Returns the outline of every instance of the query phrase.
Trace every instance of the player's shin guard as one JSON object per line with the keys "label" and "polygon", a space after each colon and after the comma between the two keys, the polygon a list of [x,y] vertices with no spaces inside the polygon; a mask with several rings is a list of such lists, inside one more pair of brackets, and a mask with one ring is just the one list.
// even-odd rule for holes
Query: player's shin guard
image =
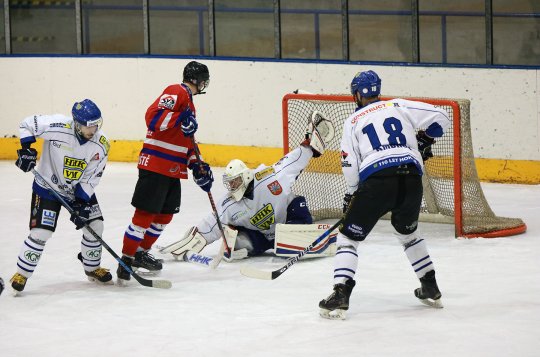
{"label": "player's shin guard", "polygon": [[[101,259],[102,247],[101,243],[94,238],[84,227],[83,229],[83,234],[81,242],[81,261],[83,265],[85,272],[90,272],[95,270],[100,267]],[[96,232],[101,237],[103,233],[103,221],[99,220],[94,220],[89,223],[90,228]]]}
{"label": "player's shin guard", "polygon": [[149,250],[160,236],[164,230],[167,225],[167,224],[152,223],[148,229],[146,230],[142,241],[139,247],[139,250]]}
{"label": "player's shin guard", "polygon": [[396,233],[397,238],[403,246],[406,255],[411,264],[411,265],[417,276],[419,278],[423,277],[427,272],[434,269],[433,263],[429,255],[425,241],[421,238],[415,233],[407,235]]}
{"label": "player's shin guard", "polygon": [[52,235],[52,231],[39,228],[35,228],[30,230],[30,234],[24,241],[19,254],[17,264],[17,272],[21,275],[27,278],[31,277],[42,255],[46,242]]}
{"label": "player's shin guard", "polygon": [[334,284],[342,284],[349,280],[354,278],[358,262],[358,258],[357,249],[359,242],[351,240],[341,233],[338,233],[337,242],[337,249],[334,261]]}
{"label": "player's shin guard", "polygon": [[168,224],[172,221],[173,214],[158,214],[153,217],[153,221],[150,225],[146,230],[143,240],[140,245],[140,250],[150,250],[153,245],[160,236],[165,229]]}
{"label": "player's shin guard", "polygon": [[[101,267],[101,259],[102,247],[101,243],[94,238],[84,227],[83,229],[83,234],[81,242],[81,251],[78,255],[78,259],[81,261],[86,275],[89,281],[97,282],[105,284],[112,284],[112,276],[109,271],[110,270]],[[99,219],[90,222],[89,225],[92,230],[100,236],[103,234],[103,221]]]}
{"label": "player's shin guard", "polygon": [[142,227],[135,225],[133,223],[129,225],[124,234],[123,243],[122,253],[130,256],[134,256],[143,239],[146,229]]}
{"label": "player's shin guard", "polygon": [[128,256],[134,256],[138,248],[142,242],[144,238],[146,230],[149,228],[154,219],[155,215],[151,213],[137,209],[136,210],[131,223],[126,230],[124,234],[122,253]]}

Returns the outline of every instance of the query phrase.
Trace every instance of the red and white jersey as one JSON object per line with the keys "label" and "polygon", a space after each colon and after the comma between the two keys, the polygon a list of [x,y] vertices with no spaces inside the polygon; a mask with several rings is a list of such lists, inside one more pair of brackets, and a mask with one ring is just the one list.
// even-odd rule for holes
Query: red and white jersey
{"label": "red and white jersey", "polygon": [[374,102],[354,112],[344,123],[343,134],[341,145],[341,159],[342,169],[347,185],[347,192],[351,193],[356,190],[360,182],[365,180],[372,174],[385,168],[407,164],[413,164],[417,166],[420,172],[423,172],[423,161],[419,151],[416,136],[416,129],[425,128],[427,134],[433,137],[440,137],[450,124],[449,115],[445,110],[426,103],[401,99]]}
{"label": "red and white jersey", "polygon": [[159,97],[151,104],[146,113],[145,118],[148,131],[139,157],[138,168],[162,174],[169,177],[187,179],[187,166],[192,162],[196,161],[191,138],[185,137],[181,129],[180,114],[189,108],[195,116],[195,107],[192,100],[192,94],[189,88],[183,84],[175,84],[167,87]]}
{"label": "red and white jersey", "polygon": [[[94,190],[101,178],[107,162],[110,145],[105,135],[99,129],[91,140],[81,142],[74,132],[74,123],[73,118],[60,114],[52,115],[36,115],[25,118],[19,126],[21,143],[34,143],[38,137],[44,139],[41,155],[37,168],[38,173],[46,180],[49,185],[70,201],[74,200],[75,196],[86,201],[94,194]],[[36,178],[34,185],[34,190],[43,197],[51,196],[45,184]]]}
{"label": "red and white jersey", "polygon": [[[274,239],[276,223],[286,223],[287,215],[287,207],[296,196],[292,191],[292,187],[298,177],[308,164],[313,155],[312,148],[301,146],[289,153],[272,166],[261,165],[253,171],[254,177],[253,199],[244,197],[238,202],[228,193],[217,202],[217,210],[222,224],[245,228],[262,232],[269,240]],[[210,243],[222,237],[214,215],[210,213],[197,224],[198,232]]]}

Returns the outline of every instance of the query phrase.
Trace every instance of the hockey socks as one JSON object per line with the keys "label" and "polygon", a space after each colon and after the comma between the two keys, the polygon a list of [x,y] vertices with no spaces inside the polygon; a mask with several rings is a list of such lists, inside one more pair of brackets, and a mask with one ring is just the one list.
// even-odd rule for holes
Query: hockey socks
{"label": "hockey socks", "polygon": [[131,223],[126,230],[124,235],[122,253],[129,256],[134,256],[137,251],[137,249],[141,244],[144,238],[146,231],[151,225],[154,219],[155,214],[150,213],[142,210],[136,209]]}
{"label": "hockey socks", "polygon": [[403,246],[406,255],[411,264],[412,267],[416,274],[419,279],[423,277],[427,272],[434,269],[433,263],[429,255],[425,241],[421,238],[415,233],[408,235],[404,235],[395,233],[396,236]]}
{"label": "hockey socks", "polygon": [[348,238],[341,233],[339,233],[337,239],[337,251],[334,260],[334,284],[343,284],[348,280],[354,278],[358,262],[357,247],[359,243]]}

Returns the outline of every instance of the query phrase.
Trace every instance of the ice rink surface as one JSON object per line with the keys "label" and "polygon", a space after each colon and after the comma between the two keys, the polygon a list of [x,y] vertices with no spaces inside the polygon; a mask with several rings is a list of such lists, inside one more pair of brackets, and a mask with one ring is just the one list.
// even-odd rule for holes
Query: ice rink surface
{"label": "ice rink surface", "polygon": [[[57,231],[47,245],[39,265],[21,297],[11,297],[9,286],[0,297],[0,353],[2,357],[25,356],[244,356],[518,356],[540,356],[540,186],[482,184],[487,200],[497,215],[522,218],[528,225],[528,233],[514,237],[494,239],[454,239],[451,225],[420,224],[419,232],[427,239],[430,255],[434,261],[445,307],[438,310],[421,305],[412,293],[419,283],[388,222],[382,220],[359,249],[359,266],[347,321],[331,321],[318,317],[318,302],[331,293],[333,269],[332,257],[300,262],[274,281],[253,280],[240,275],[239,268],[246,263],[274,269],[285,262],[270,255],[231,263],[224,262],[214,270],[167,258],[160,278],[172,280],[172,290],[145,288],[132,279],[129,287],[101,286],[88,282],[76,257],[80,247],[80,232],[75,230],[66,211],[62,211]],[[1,221],[0,275],[7,282],[16,270],[16,262],[22,242],[27,237],[32,175],[20,172],[12,162],[0,162]],[[137,175],[135,163],[110,163],[96,192],[105,218],[104,240],[120,255],[124,229],[129,224],[133,211],[130,202]],[[211,210],[207,195],[190,180],[184,180],[182,207],[157,243],[163,245],[178,240],[187,229]],[[213,194],[217,200],[224,192],[221,182],[222,169],[215,167]],[[103,249],[103,266],[115,271],[118,263]],[[208,256],[218,251],[215,244],[205,248]]]}

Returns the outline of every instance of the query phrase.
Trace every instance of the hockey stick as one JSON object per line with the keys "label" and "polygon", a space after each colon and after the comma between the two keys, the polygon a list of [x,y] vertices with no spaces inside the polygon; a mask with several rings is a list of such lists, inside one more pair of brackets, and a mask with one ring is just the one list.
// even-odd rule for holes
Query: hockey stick
{"label": "hockey stick", "polygon": [[302,251],[295,256],[289,259],[286,264],[276,270],[270,271],[261,270],[248,265],[243,266],[240,270],[241,274],[248,277],[257,279],[266,280],[273,280],[277,278],[287,270],[305,255],[309,251],[321,241],[327,237],[334,230],[342,223],[342,218],[331,227],[327,230],[314,241],[309,245]]}
{"label": "hockey stick", "polygon": [[[223,255],[226,251],[229,256],[232,256],[231,249],[228,247],[223,227],[219,218],[219,216],[214,202],[213,197],[209,190],[207,193],[214,214],[216,219],[217,224],[222,236],[223,242],[218,253],[210,264],[213,269],[217,268],[223,258]],[[192,143],[197,160],[201,163],[200,154],[199,149],[195,141],[195,137],[191,136]]]}
{"label": "hockey stick", "polygon": [[[143,278],[137,274],[128,266],[124,263],[121,259],[108,245],[86,222],[84,226],[89,233],[98,241],[99,241],[106,250],[117,260],[119,264],[135,278],[141,285],[155,288],[168,289],[172,287],[172,283],[167,280],[151,280]],[[43,177],[34,169],[31,170],[35,177],[39,178],[47,187],[49,191],[53,194],[68,211],[70,214],[74,214],[77,216],[79,216],[57,191],[53,189]]]}

